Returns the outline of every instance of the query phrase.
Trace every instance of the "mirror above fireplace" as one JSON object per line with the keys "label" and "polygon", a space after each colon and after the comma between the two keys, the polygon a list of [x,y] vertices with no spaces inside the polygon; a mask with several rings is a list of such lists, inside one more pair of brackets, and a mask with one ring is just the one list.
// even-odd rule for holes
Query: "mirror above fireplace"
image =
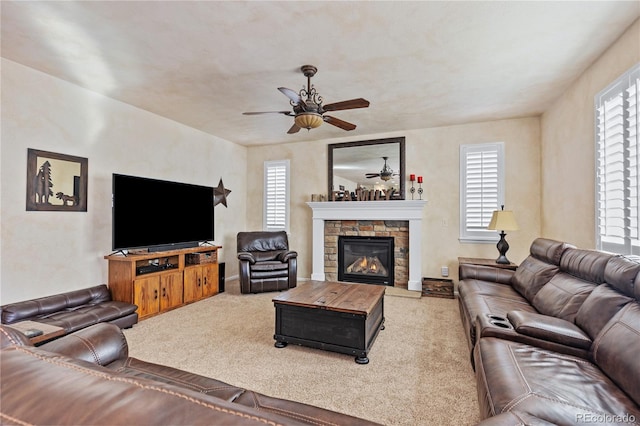
{"label": "mirror above fireplace", "polygon": [[333,191],[345,191],[354,192],[358,188],[364,188],[370,190],[380,189],[386,191],[393,189],[394,193],[393,199],[405,199],[405,137],[391,138],[332,144],[328,144],[328,191],[329,197]]}

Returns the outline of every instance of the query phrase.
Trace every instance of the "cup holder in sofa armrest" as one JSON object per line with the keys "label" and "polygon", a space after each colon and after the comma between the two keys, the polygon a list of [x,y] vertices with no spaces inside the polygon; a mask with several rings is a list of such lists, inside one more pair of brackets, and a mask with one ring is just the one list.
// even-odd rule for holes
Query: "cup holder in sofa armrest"
{"label": "cup holder in sofa armrest", "polygon": [[501,316],[493,314],[486,314],[486,315],[490,320],[495,321],[505,322],[508,321],[506,317]]}
{"label": "cup holder in sofa armrest", "polygon": [[485,314],[489,321],[489,323],[495,326],[505,329],[513,329],[513,327],[507,318],[504,317],[499,315],[487,313],[488,314]]}
{"label": "cup holder in sofa armrest", "polygon": [[513,329],[512,325],[506,321],[490,320],[490,323],[495,326],[506,329]]}

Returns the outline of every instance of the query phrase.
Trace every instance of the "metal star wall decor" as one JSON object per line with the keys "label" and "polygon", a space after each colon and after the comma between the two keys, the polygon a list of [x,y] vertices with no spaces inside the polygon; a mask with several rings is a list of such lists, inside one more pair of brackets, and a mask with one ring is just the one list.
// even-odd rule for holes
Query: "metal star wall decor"
{"label": "metal star wall decor", "polygon": [[225,188],[222,179],[220,179],[218,186],[214,188],[214,206],[215,206],[221,203],[226,207],[228,207],[227,204],[227,198],[228,194],[232,192],[231,190]]}

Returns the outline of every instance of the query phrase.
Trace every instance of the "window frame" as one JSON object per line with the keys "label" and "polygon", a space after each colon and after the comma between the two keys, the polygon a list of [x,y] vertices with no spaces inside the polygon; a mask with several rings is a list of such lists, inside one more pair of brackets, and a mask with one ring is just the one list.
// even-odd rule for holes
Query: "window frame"
{"label": "window frame", "polygon": [[[469,144],[460,144],[460,228],[459,241],[462,243],[496,243],[499,239],[499,235],[495,230],[481,229],[469,229],[467,222],[468,217],[467,208],[469,200],[467,196],[467,176],[469,171],[467,167],[467,158],[469,153],[495,152],[497,157],[496,162],[496,202],[495,206],[491,206],[492,211],[500,209],[500,206],[505,205],[505,155],[504,142],[493,142],[489,143]],[[488,226],[491,217],[489,215],[486,226]]]}
{"label": "window frame", "polygon": [[[594,96],[594,128],[595,170],[594,193],[595,234],[596,249],[626,255],[640,255],[640,205],[640,175],[640,63],[637,63]],[[610,129],[607,125],[601,130],[601,110],[608,111],[616,108],[604,105],[616,99],[621,96],[619,110],[619,123],[622,128],[620,133],[611,132],[610,136],[602,138]],[[603,178],[603,171],[609,167],[613,170],[613,165],[618,165],[622,170],[617,169],[622,178],[617,182],[622,182],[622,188],[615,186],[615,172],[611,171],[608,180]],[[603,212],[603,204],[611,204],[609,213]],[[621,228],[622,235],[616,235],[612,228]],[[616,192],[622,194],[622,200],[612,195]],[[622,217],[616,216],[616,210],[622,210]],[[616,152],[623,157],[615,162]],[[622,205],[617,208],[613,206],[616,201]],[[631,94],[630,90],[635,84],[635,93]],[[629,104],[634,96],[635,105]],[[621,226],[613,225],[617,221]],[[611,118],[604,117],[605,122]],[[606,150],[612,151],[608,156]],[[610,192],[607,196],[607,186]],[[605,218],[610,218],[609,224]],[[631,123],[632,115],[635,120]],[[615,114],[612,118],[618,118]]]}
{"label": "window frame", "polygon": [[[272,160],[264,162],[264,168],[263,209],[263,231],[280,231],[285,230],[288,234],[290,227],[290,161],[288,160]],[[270,190],[269,174],[271,169],[280,167],[284,167],[284,201],[282,202],[284,210],[284,226],[278,226],[269,223],[270,204],[270,198],[269,194]]]}

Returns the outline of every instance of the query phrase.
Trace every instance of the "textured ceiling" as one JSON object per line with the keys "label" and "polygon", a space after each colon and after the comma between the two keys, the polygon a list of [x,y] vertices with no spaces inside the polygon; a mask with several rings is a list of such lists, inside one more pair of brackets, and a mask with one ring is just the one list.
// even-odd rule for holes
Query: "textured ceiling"
{"label": "textured ceiling", "polygon": [[[380,2],[108,1],[2,1],[2,57],[222,138],[248,146],[372,134],[540,114],[640,15],[640,1],[596,1],[520,2],[475,1],[471,2]],[[312,82],[326,103],[362,97],[372,102],[370,108],[335,112],[330,115],[356,124],[358,129],[348,132],[327,124],[313,130],[287,135],[294,118],[275,114],[245,117],[244,111],[278,111],[290,109],[288,99],[276,89],[282,86],[298,91],[307,81],[298,68],[305,63],[319,67]]]}

